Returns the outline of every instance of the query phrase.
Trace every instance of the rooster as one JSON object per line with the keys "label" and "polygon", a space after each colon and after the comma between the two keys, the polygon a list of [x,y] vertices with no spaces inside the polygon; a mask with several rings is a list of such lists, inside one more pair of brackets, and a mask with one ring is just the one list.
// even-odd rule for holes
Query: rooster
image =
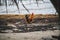
{"label": "rooster", "polygon": [[25,15],[25,16],[27,23],[31,23],[34,17],[34,13],[30,14],[32,15]]}

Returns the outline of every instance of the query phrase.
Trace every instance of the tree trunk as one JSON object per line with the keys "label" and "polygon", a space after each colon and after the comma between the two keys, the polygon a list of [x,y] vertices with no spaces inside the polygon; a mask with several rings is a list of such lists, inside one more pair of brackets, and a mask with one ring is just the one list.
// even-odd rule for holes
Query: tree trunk
{"label": "tree trunk", "polygon": [[60,4],[60,0],[51,0],[51,1],[55,8],[59,15],[60,18],[60,10],[59,12],[60,8],[59,6]]}
{"label": "tree trunk", "polygon": [[54,6],[56,10],[58,12],[59,20],[59,24],[60,22],[60,6],[59,8],[60,4],[60,0],[50,0]]}
{"label": "tree trunk", "polygon": [[0,7],[1,5],[1,0],[0,1]]}

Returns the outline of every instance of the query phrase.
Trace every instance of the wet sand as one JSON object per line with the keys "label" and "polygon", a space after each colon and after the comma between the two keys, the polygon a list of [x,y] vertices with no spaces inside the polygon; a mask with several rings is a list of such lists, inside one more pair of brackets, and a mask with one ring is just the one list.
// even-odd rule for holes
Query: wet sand
{"label": "wet sand", "polygon": [[[43,40],[42,37],[45,38],[53,38],[50,36],[54,35],[58,36],[60,32],[59,33],[60,30],[56,30],[52,31],[48,30],[49,31],[38,31],[32,32],[20,33],[0,33],[0,40]],[[55,39],[54,38],[54,40],[55,40]]]}

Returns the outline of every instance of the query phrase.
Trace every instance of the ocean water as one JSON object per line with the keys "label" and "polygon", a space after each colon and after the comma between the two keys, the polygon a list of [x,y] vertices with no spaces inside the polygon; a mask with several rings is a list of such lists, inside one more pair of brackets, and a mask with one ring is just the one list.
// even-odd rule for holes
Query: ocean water
{"label": "ocean water", "polygon": [[[51,0],[44,0],[44,3],[43,1],[39,1],[38,4],[38,5],[37,7],[36,1],[30,1],[32,2],[28,1],[23,1],[24,4],[31,14],[33,11],[33,13],[38,14],[55,14],[56,10],[55,9],[50,1]],[[19,14],[19,12],[20,10],[21,15],[22,14],[29,14],[25,9],[19,1],[19,5],[18,3],[19,7],[19,10],[18,12],[18,10],[15,4],[13,5],[9,5],[11,6],[7,5],[7,9],[8,13],[6,13],[6,6],[4,5],[5,6],[0,6],[0,14]]]}

